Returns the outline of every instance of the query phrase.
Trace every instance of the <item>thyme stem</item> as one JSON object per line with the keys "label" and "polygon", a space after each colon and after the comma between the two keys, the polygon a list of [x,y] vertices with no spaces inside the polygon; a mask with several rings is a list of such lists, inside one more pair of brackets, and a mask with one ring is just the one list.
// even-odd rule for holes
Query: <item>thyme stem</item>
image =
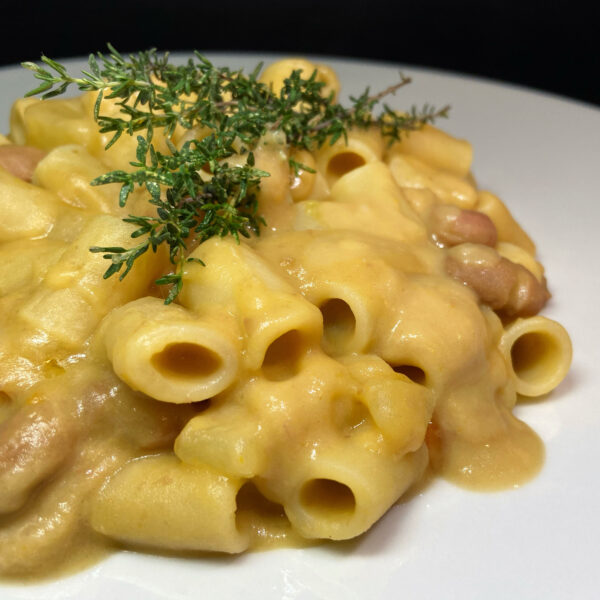
{"label": "thyme stem", "polygon": [[[183,65],[171,64],[167,53],[161,56],[154,49],[125,57],[109,44],[108,54],[96,53],[89,56],[89,69],[79,77],[69,75],[64,66],[43,55],[40,64],[22,63],[41,83],[26,95],[42,94],[44,99],[63,94],[72,84],[82,91],[99,92],[93,113],[101,133],[113,133],[107,149],[124,134],[137,136],[136,161],[132,162],[133,171],[112,171],[95,179],[91,185],[120,184],[119,204],[124,207],[135,188],[146,187],[149,203],[155,206],[155,216],[130,216],[123,220],[137,226],[131,237],[143,240],[132,248],[92,247],[91,252],[102,252],[110,264],[103,276],[109,277],[120,272],[121,279],[127,275],[138,258],[149,250],[155,251],[163,244],[168,245],[173,271],[158,279],[156,283],[171,286],[165,303],[173,302],[181,289],[188,244],[196,245],[214,236],[232,235],[237,239],[258,233],[265,221],[257,213],[257,194],[261,180],[270,174],[255,167],[253,149],[267,132],[281,132],[289,146],[299,149],[314,150],[326,143],[332,144],[354,127],[378,127],[391,143],[403,134],[448,114],[449,106],[438,110],[427,106],[401,114],[384,104],[378,117],[372,111],[380,102],[410,82],[410,78],[401,75],[398,82],[375,94],[370,94],[368,89],[347,108],[322,95],[324,83],[317,81],[317,71],[305,78],[300,70],[291,72],[278,95],[258,80],[261,65],[248,75],[228,68],[217,68],[197,52]],[[189,140],[178,150],[169,141],[177,126],[187,129],[198,127],[211,131],[205,138]],[[160,153],[152,143],[153,131],[163,128],[170,153]],[[113,100],[119,108],[120,117],[100,114],[104,98]],[[237,154],[245,155],[246,164],[230,166],[226,160]],[[290,158],[290,166],[298,170],[298,164]]]}

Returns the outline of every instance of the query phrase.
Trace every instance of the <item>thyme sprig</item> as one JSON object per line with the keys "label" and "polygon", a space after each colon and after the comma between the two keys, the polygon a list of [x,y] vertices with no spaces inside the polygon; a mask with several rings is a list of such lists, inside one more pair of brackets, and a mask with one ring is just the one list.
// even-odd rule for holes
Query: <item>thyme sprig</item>
{"label": "thyme sprig", "polygon": [[[401,135],[447,115],[449,106],[438,110],[430,106],[399,113],[385,103],[377,116],[373,110],[385,98],[410,82],[403,74],[397,83],[374,95],[368,88],[359,96],[350,98],[352,105],[349,109],[333,101],[333,93],[326,97],[316,71],[305,77],[301,70],[291,72],[279,93],[258,80],[262,64],[248,74],[225,67],[216,67],[198,52],[184,64],[171,64],[168,54],[150,50],[125,57],[109,44],[107,54],[89,55],[89,68],[78,77],[70,76],[63,65],[45,56],[41,58],[42,65],[22,63],[42,83],[26,95],[42,94],[44,99],[60,95],[73,85],[82,91],[98,91],[93,113],[101,133],[112,133],[107,149],[124,134],[137,135],[137,152],[132,171],[113,171],[94,179],[93,185],[120,183],[119,204],[124,207],[135,188],[145,187],[156,216],[130,216],[123,220],[137,226],[131,237],[142,239],[134,248],[110,247],[92,247],[91,252],[101,252],[111,263],[104,275],[105,279],[119,272],[121,279],[127,275],[138,258],[150,249],[155,252],[163,244],[168,245],[173,271],[156,280],[158,284],[171,286],[165,303],[173,302],[180,290],[189,246],[201,243],[214,236],[248,236],[259,233],[263,220],[257,213],[257,195],[261,179],[270,175],[255,166],[253,150],[261,138],[270,132],[278,133],[291,148],[312,150],[346,137],[350,128],[377,126],[390,141],[398,140]],[[211,132],[200,139],[191,139],[178,149],[169,141],[178,126],[187,130],[195,128]],[[156,129],[163,129],[169,148],[168,154],[159,153],[151,141]],[[119,116],[100,114],[104,98],[114,101],[119,110]],[[229,163],[227,159],[245,157],[245,164]],[[290,166],[296,170],[305,167],[291,158]]]}

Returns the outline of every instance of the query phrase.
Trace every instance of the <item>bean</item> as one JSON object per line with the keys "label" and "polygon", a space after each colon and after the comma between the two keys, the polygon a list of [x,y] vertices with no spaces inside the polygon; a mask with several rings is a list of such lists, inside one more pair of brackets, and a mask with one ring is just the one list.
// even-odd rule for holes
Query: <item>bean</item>
{"label": "bean", "polygon": [[37,148],[30,146],[9,145],[0,146],[0,166],[16,177],[25,181],[31,182],[36,165],[45,157],[45,152]]}
{"label": "bean", "polygon": [[524,317],[536,315],[550,298],[545,281],[541,282],[526,268],[501,256],[493,249],[479,244],[462,244],[456,246],[449,251],[446,267],[449,274],[469,287],[477,294],[480,300],[505,317]]}

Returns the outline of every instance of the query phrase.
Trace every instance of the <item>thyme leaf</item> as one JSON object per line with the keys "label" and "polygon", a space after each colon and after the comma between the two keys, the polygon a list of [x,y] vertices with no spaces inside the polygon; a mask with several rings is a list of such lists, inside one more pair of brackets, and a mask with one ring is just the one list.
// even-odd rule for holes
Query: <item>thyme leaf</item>
{"label": "thyme leaf", "polygon": [[[103,277],[117,274],[123,280],[141,255],[167,245],[173,270],[158,279],[157,284],[170,286],[165,302],[171,303],[181,291],[189,246],[204,242],[214,236],[232,236],[237,239],[259,233],[264,220],[257,212],[257,195],[261,180],[270,174],[255,167],[253,149],[267,132],[280,132],[289,146],[295,149],[313,150],[346,137],[350,128],[378,126],[391,143],[403,134],[447,115],[449,107],[437,110],[429,105],[400,114],[385,103],[377,116],[373,110],[383,99],[409,83],[410,79],[402,75],[397,83],[373,95],[368,88],[359,97],[351,97],[351,108],[344,107],[323,94],[324,83],[317,80],[317,70],[306,77],[301,70],[292,71],[278,94],[258,79],[262,63],[247,76],[244,71],[215,66],[198,52],[184,64],[171,64],[168,52],[162,55],[153,49],[124,57],[108,43],[108,53],[90,54],[88,69],[78,77],[70,76],[63,65],[45,56],[41,56],[41,64],[23,63],[41,83],[26,96],[41,94],[44,100],[63,94],[71,85],[82,91],[99,92],[93,113],[101,133],[112,133],[107,149],[124,134],[137,137],[136,161],[131,163],[132,171],[114,170],[95,179],[91,185],[120,184],[119,204],[124,207],[135,189],[145,188],[149,203],[155,207],[155,216],[129,216],[123,220],[136,226],[131,238],[142,240],[130,249],[119,247],[91,247],[91,252],[100,253],[111,262]],[[169,143],[169,153],[160,153],[152,144],[153,131],[162,129],[168,141],[178,126],[184,129],[200,128],[211,133],[200,139],[190,139],[179,150]],[[119,108],[119,116],[102,115],[103,99],[113,100]],[[312,170],[290,158],[290,168]],[[245,156],[245,164],[229,163],[228,158]]]}

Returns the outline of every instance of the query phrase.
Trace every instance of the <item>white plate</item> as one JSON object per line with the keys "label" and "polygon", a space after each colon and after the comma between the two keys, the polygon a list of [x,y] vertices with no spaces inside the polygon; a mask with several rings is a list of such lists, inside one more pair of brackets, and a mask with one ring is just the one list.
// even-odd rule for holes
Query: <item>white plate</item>
{"label": "white plate", "polygon": [[[456,75],[405,68],[415,81],[392,101],[400,108],[416,103],[452,104],[451,118],[442,125],[452,133],[471,140],[475,150],[474,172],[480,185],[500,195],[537,243],[553,295],[545,314],[562,322],[571,333],[575,350],[573,367],[566,381],[544,402],[520,406],[517,414],[536,429],[546,443],[547,457],[545,468],[533,482],[519,489],[493,494],[472,493],[438,480],[416,498],[392,508],[383,520],[357,542],[339,546],[249,554],[238,557],[190,560],[123,552],[82,573],[55,582],[28,586],[0,585],[1,599],[187,599],[191,598],[269,600],[388,598],[425,599],[590,599],[599,597],[598,560],[600,545],[600,391],[599,356],[600,236],[600,110],[551,96]],[[339,72],[346,93],[359,93],[367,83],[376,91],[395,81],[399,69],[375,63],[329,61]],[[0,123],[6,124],[11,101],[35,85],[30,74],[18,68],[0,69]],[[217,62],[251,68],[264,56],[217,56]]]}

